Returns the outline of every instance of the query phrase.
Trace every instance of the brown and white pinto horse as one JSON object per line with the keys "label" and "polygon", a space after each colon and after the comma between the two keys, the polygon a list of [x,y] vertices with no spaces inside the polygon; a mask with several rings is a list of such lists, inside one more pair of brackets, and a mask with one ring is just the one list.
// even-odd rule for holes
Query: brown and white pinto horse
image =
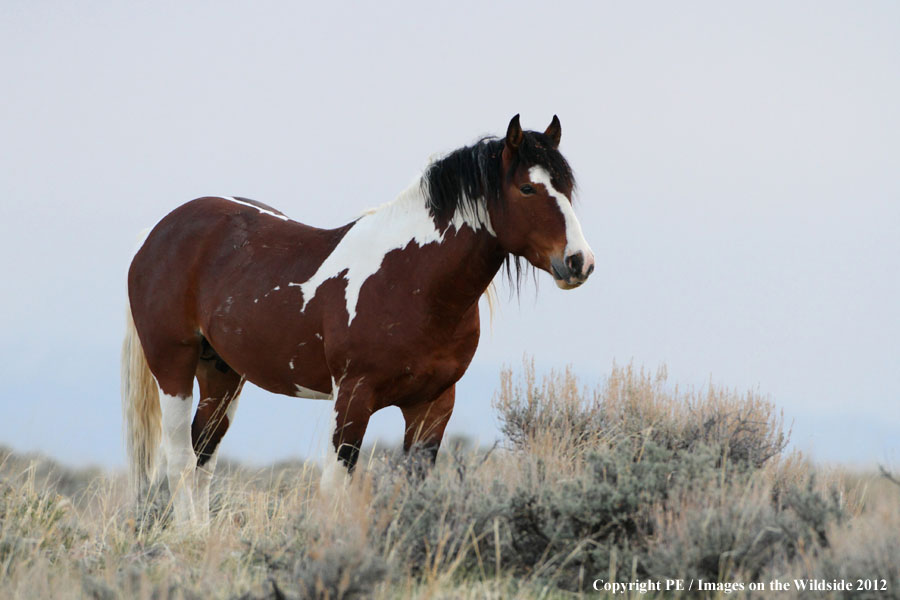
{"label": "brown and white pinto horse", "polygon": [[[479,299],[504,263],[519,266],[519,256],[551,275],[563,290],[580,286],[594,269],[594,258],[570,203],[575,178],[558,148],[561,130],[557,117],[543,133],[522,130],[517,114],[510,122],[505,138],[487,138],[431,162],[419,180],[394,200],[341,227],[327,231],[296,222],[269,206],[243,198],[205,197],[184,204],[163,218],[151,231],[133,259],[128,276],[129,318],[123,353],[123,402],[132,481],[140,498],[153,475],[156,450],[162,441],[177,522],[208,520],[209,490],[219,443],[233,421],[241,387],[246,380],[274,393],[336,401],[332,464],[327,467],[322,483],[353,470],[370,416],[386,406],[399,406],[406,422],[404,449],[419,442],[435,456],[453,408],[455,384],[467,369],[479,341]],[[199,382],[200,402],[191,424],[193,378]]]}

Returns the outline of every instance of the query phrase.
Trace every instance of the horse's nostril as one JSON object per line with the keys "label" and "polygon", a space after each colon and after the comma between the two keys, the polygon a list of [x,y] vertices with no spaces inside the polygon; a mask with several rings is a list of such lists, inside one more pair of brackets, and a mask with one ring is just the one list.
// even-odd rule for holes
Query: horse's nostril
{"label": "horse's nostril", "polygon": [[585,277],[589,276],[593,271],[594,269],[594,264],[591,264],[588,268],[586,274],[585,272]]}
{"label": "horse's nostril", "polygon": [[584,265],[584,256],[582,252],[578,252],[566,258],[565,262],[571,274],[580,275],[581,272]]}

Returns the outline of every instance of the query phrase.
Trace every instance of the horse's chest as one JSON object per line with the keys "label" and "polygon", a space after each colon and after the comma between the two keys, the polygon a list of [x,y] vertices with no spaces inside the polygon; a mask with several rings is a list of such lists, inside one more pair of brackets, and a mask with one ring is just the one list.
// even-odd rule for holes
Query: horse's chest
{"label": "horse's chest", "polygon": [[467,356],[454,356],[430,354],[404,361],[396,361],[385,371],[377,391],[377,401],[383,405],[402,405],[427,401],[436,397],[462,376],[471,358]]}
{"label": "horse's chest", "polygon": [[365,345],[364,356],[359,356],[359,364],[364,366],[365,376],[374,379],[384,405],[403,404],[436,396],[462,376],[469,364],[477,347],[479,336],[478,315],[469,313],[462,319],[438,323],[418,322],[414,320],[386,321],[379,324],[377,334],[369,336],[369,343]]}

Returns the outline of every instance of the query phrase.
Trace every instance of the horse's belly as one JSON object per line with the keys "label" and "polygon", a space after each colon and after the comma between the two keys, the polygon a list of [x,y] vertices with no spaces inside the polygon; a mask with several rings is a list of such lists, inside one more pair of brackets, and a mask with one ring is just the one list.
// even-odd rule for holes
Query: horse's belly
{"label": "horse's belly", "polygon": [[276,393],[310,399],[332,399],[333,386],[330,373],[320,353],[308,352],[310,353],[270,354],[266,364],[257,365],[246,373],[247,379],[266,390]]}
{"label": "horse's belly", "polygon": [[228,319],[221,319],[210,324],[210,343],[233,369],[255,385],[273,393],[312,399],[332,399],[333,386],[330,373],[326,364],[321,336],[307,335],[293,327],[264,327],[257,323],[243,322],[244,328],[231,327]]}
{"label": "horse's belly", "polygon": [[323,376],[317,369],[305,369],[299,363],[293,370],[269,368],[262,370],[246,370],[242,373],[247,380],[261,388],[274,393],[308,399],[328,400],[333,398],[332,383],[327,375]]}

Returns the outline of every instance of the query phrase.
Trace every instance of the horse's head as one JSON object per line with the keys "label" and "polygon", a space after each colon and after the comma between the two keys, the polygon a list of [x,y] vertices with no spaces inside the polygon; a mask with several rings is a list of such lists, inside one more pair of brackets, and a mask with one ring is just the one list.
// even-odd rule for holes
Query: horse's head
{"label": "horse's head", "polygon": [[555,115],[545,132],[523,131],[517,114],[509,123],[501,157],[500,203],[490,208],[492,224],[501,245],[508,253],[525,258],[534,266],[551,274],[559,288],[571,289],[583,284],[594,269],[594,255],[583,234],[571,203],[574,181],[570,167],[558,150],[561,134],[560,121]]}

